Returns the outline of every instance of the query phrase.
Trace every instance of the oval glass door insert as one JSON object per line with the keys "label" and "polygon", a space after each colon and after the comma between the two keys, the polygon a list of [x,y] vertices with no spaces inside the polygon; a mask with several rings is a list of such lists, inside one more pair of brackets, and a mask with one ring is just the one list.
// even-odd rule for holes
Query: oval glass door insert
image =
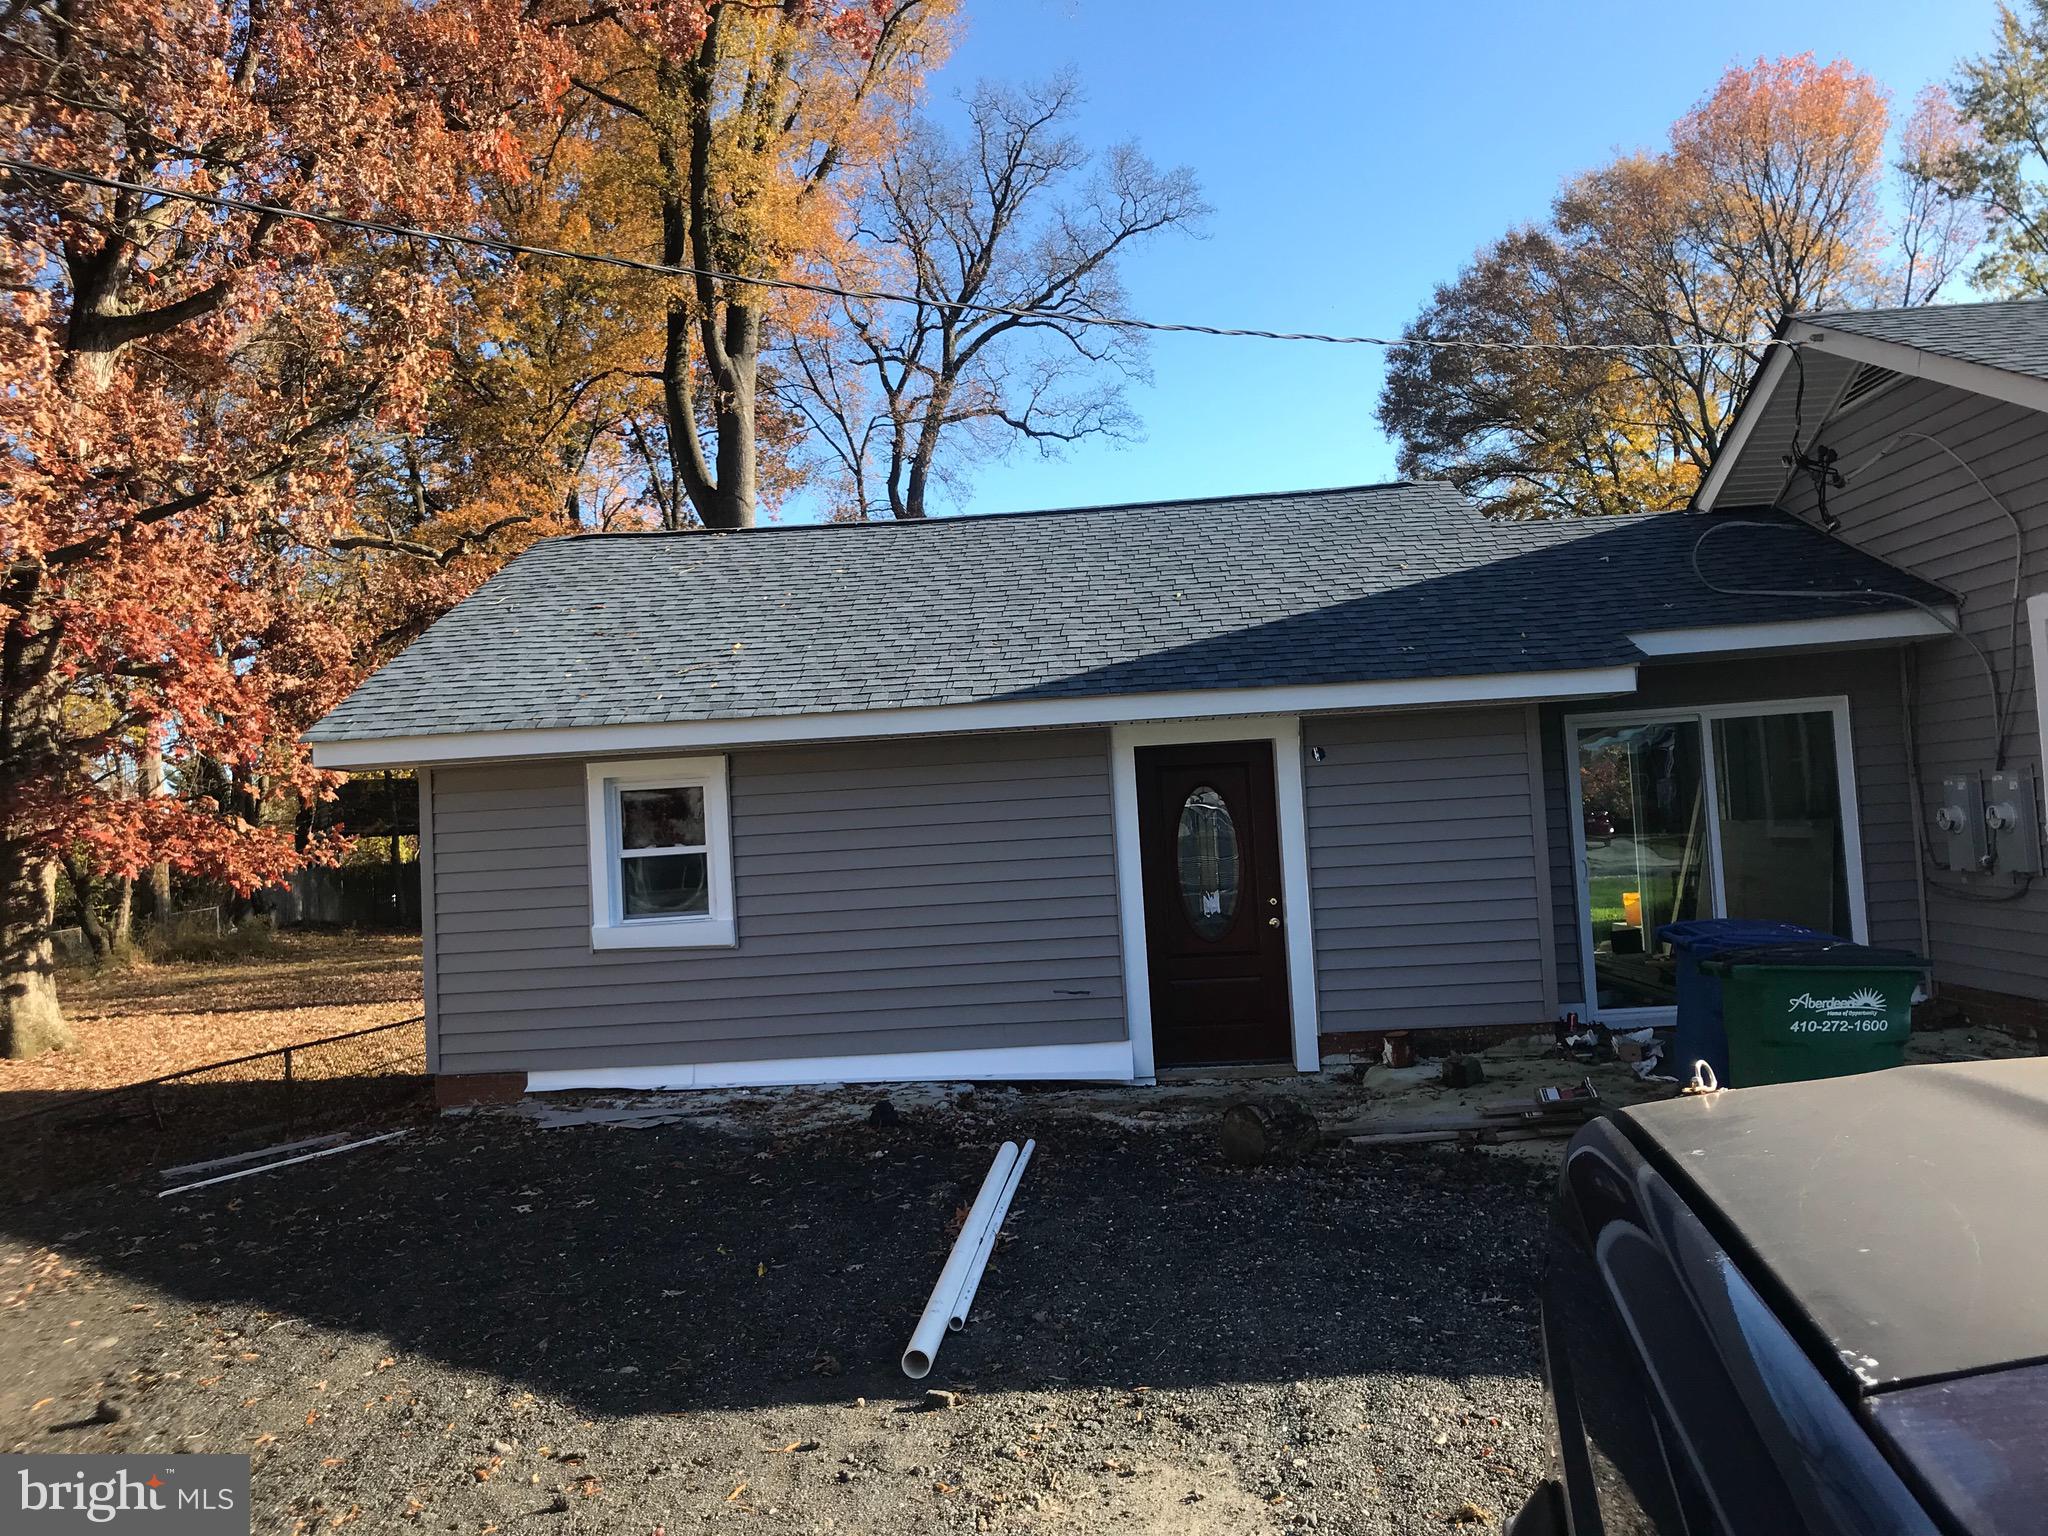
{"label": "oval glass door insert", "polygon": [[1239,848],[1234,823],[1224,798],[1213,788],[1201,785],[1188,795],[1179,817],[1177,839],[1179,883],[1187,918],[1195,933],[1204,940],[1217,941],[1231,926],[1239,901]]}

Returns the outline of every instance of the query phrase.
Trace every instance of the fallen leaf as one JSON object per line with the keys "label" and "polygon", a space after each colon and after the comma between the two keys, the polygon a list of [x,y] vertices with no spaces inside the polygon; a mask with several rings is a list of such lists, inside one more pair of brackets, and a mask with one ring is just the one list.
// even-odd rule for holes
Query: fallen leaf
{"label": "fallen leaf", "polygon": [[56,1400],[52,1397],[45,1397],[32,1404],[31,1412],[38,1411]]}
{"label": "fallen leaf", "polygon": [[724,1502],[731,1503],[736,1501],[748,1486],[746,1482],[741,1481],[726,1498]]}

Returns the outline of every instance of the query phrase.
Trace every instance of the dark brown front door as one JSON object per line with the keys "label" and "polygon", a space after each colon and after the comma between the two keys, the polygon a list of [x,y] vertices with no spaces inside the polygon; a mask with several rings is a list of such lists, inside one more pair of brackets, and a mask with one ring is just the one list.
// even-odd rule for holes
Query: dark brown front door
{"label": "dark brown front door", "polygon": [[1271,742],[1257,741],[1139,749],[1135,755],[1155,1061],[1160,1066],[1287,1060],[1290,1037],[1281,878]]}

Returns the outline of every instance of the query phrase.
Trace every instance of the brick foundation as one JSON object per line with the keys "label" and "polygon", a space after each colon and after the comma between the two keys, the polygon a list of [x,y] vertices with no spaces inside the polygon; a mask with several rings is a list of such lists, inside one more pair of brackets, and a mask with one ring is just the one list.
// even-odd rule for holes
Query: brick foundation
{"label": "brick foundation", "polygon": [[[1555,1030],[1556,1020],[1534,1020],[1526,1024],[1471,1027],[1428,1027],[1406,1031],[1418,1056],[1436,1057],[1480,1051],[1497,1044]],[[1321,1055],[1351,1055],[1378,1060],[1387,1031],[1339,1031],[1319,1035],[1319,1048]]]}
{"label": "brick foundation", "polygon": [[437,1109],[518,1102],[525,1094],[527,1081],[525,1072],[484,1074],[437,1074],[433,1080],[434,1101]]}
{"label": "brick foundation", "polygon": [[1989,1027],[2035,1042],[2038,1050],[2048,1050],[2048,1001],[1980,990],[1947,983],[1939,983],[1936,996],[1923,1008],[1928,1022],[1920,1027],[1951,1028]]}

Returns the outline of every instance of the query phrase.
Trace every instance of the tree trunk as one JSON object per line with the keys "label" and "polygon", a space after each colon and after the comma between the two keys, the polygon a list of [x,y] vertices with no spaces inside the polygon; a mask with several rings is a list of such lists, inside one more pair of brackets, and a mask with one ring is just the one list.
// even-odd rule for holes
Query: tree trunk
{"label": "tree trunk", "polygon": [[[901,520],[924,520],[927,516],[926,502],[929,480],[953,393],[953,384],[943,376],[934,382],[908,466],[907,488],[895,515]],[[942,369],[950,364],[942,362]]]}
{"label": "tree trunk", "polygon": [[79,909],[81,930],[95,959],[104,960],[110,955],[112,947],[111,937],[94,903],[91,873],[80,858],[68,855],[62,860],[62,868],[69,881]]}
{"label": "tree trunk", "polygon": [[116,952],[126,948],[132,942],[135,881],[131,877],[123,875],[116,880],[116,895],[109,922],[111,949]]}
{"label": "tree trunk", "polygon": [[53,948],[50,935],[55,909],[58,870],[54,861],[0,841],[0,1057],[22,1060],[52,1049],[71,1049],[76,1043],[62,1013],[55,982]]}
{"label": "tree trunk", "polygon": [[[38,846],[33,824],[25,825],[11,791],[47,775],[59,754],[57,693],[51,682],[55,662],[53,631],[18,622],[0,626],[0,1057],[18,1059],[75,1045],[56,994],[52,938],[58,871],[54,860]],[[37,583],[32,576],[11,587],[4,595],[24,615],[34,607]]]}
{"label": "tree trunk", "polygon": [[708,527],[747,528],[755,526],[758,485],[756,414],[758,364],[762,321],[753,306],[733,303],[726,308],[724,347],[728,367],[719,381],[716,401],[718,502],[716,523],[710,515],[704,518]]}
{"label": "tree trunk", "polygon": [[[152,863],[148,870],[151,918],[159,928],[166,926],[171,918],[173,900],[171,866],[167,858]],[[143,754],[139,769],[139,788],[145,797],[160,796],[165,793],[165,772],[161,745],[152,738]]]}

